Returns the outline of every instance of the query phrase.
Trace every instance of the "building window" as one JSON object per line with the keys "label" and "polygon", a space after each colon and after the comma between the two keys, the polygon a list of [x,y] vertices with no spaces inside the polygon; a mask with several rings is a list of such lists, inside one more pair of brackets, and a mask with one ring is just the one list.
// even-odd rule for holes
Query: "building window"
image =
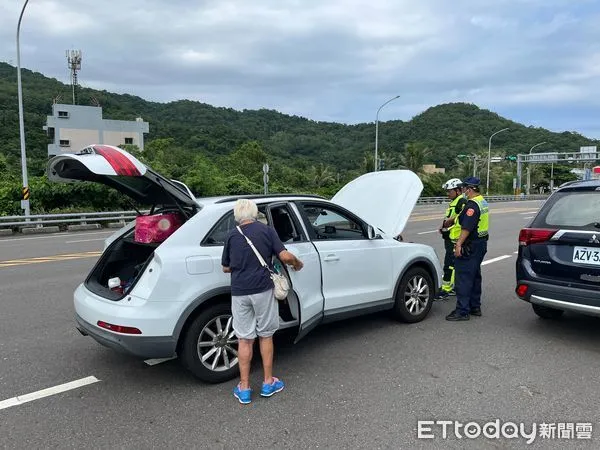
{"label": "building window", "polygon": [[125,144],[128,145],[133,145],[133,138],[130,137],[126,137],[125,140]]}
{"label": "building window", "polygon": [[68,140],[60,140],[60,147],[69,147],[70,145],[70,141]]}
{"label": "building window", "polygon": [[58,111],[58,117],[61,118],[67,118],[69,117],[69,113],[66,111]]}

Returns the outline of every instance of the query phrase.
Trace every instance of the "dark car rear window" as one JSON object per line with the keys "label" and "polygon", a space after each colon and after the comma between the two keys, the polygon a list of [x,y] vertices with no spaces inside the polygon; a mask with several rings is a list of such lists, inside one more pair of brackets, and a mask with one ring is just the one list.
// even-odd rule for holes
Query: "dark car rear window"
{"label": "dark car rear window", "polygon": [[563,192],[558,192],[549,198],[532,225],[533,227],[544,228],[561,228],[597,230],[600,226],[600,191],[567,191]]}

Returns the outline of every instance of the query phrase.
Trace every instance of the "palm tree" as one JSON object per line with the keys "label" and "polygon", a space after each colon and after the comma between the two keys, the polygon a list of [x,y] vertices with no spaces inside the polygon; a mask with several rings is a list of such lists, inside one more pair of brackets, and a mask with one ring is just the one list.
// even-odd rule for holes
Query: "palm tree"
{"label": "palm tree", "polygon": [[333,173],[330,168],[322,163],[317,166],[312,166],[310,172],[310,177],[311,181],[316,188],[320,188],[335,181],[335,177]]}
{"label": "palm tree", "polygon": [[423,173],[423,167],[431,153],[430,149],[421,143],[407,143],[403,152],[400,156],[400,162],[402,166],[418,174]]}

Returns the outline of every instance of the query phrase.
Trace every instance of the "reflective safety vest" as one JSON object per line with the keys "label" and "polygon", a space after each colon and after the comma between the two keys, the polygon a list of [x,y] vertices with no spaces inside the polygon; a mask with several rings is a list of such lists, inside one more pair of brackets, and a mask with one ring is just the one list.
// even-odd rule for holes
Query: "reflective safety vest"
{"label": "reflective safety vest", "polygon": [[479,238],[484,238],[488,236],[489,232],[489,207],[488,202],[484,199],[482,195],[479,195],[470,200],[475,202],[478,206],[480,211],[480,215],[477,229]]}
{"label": "reflective safety vest", "polygon": [[[455,220],[454,224],[448,228],[449,239],[453,241],[457,241],[460,236],[461,231],[461,227],[458,220],[458,216],[461,211],[456,212],[456,207],[460,201],[465,199],[464,195],[459,195],[450,203],[446,211],[446,219],[454,218]],[[463,206],[464,209],[464,203]]]}

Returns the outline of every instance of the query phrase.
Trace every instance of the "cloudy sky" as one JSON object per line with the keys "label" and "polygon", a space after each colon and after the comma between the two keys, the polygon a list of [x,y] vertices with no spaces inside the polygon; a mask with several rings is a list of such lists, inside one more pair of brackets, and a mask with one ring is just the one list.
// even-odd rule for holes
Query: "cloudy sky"
{"label": "cloudy sky", "polygon": [[[433,105],[453,101],[471,102],[523,123],[558,131],[571,130],[600,139],[600,1],[594,0],[180,0],[29,0],[21,31],[22,66],[66,82],[70,81],[64,50],[81,49],[84,53],[80,81],[85,86],[138,95],[149,100],[166,101],[186,98],[238,109],[268,108],[317,120],[351,123],[373,121],[378,107],[390,97],[401,95],[381,112],[380,120],[408,119]],[[23,0],[0,1],[0,59],[16,65],[15,30]]]}

